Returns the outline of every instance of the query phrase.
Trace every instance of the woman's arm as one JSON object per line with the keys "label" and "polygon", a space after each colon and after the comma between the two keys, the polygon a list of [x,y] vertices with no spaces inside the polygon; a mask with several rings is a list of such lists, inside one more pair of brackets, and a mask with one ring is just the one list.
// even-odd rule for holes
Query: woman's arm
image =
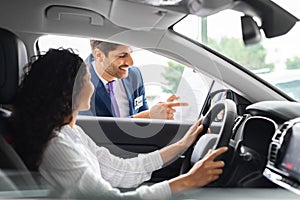
{"label": "woman's arm", "polygon": [[124,159],[113,155],[104,147],[99,147],[97,150],[97,156],[100,167],[102,169],[102,175],[105,180],[109,181],[112,186],[116,187],[129,188],[136,187],[142,183],[150,179],[153,171],[161,168],[163,164],[159,151],[155,151],[147,154],[139,154],[138,157]]}
{"label": "woman's arm", "polygon": [[202,119],[201,117],[194,125],[193,124],[183,138],[177,142],[161,149],[160,152],[162,159],[164,164],[169,162],[182,153],[194,142],[197,137],[201,132],[203,130],[203,126],[201,125]]}
{"label": "woman's arm", "polygon": [[90,151],[85,146],[79,143],[75,145],[68,141],[53,139],[48,145],[46,150],[43,155],[43,160],[40,166],[39,170],[42,175],[54,188],[58,188],[60,191],[65,190],[69,198],[82,198],[89,199],[93,198],[104,199],[144,199],[145,196],[151,199],[165,199],[171,197],[171,190],[167,181],[150,186],[143,186],[134,191],[122,193],[117,189],[112,187],[109,181],[105,180],[102,176],[106,169],[99,167],[97,159],[93,159],[94,155],[87,153]]}
{"label": "woman's arm", "polygon": [[[137,190],[126,193],[122,193],[117,189],[112,187],[109,181],[104,178],[105,173],[110,174],[111,172],[99,165],[96,155],[91,150],[85,140],[80,140],[83,138],[76,138],[76,135],[71,134],[60,137],[56,137],[51,140],[50,141],[43,155],[42,162],[39,169],[44,178],[55,187],[67,190],[73,199],[75,197],[88,198],[93,197],[117,199],[128,198],[142,199],[146,198],[151,199],[167,199],[171,198],[171,195],[187,189],[203,186],[217,179],[222,172],[222,168],[224,165],[224,161],[214,161],[215,158],[227,150],[227,148],[225,147],[210,152],[201,160],[195,164],[189,172],[173,179],[149,186],[145,186],[139,187]],[[112,162],[116,157],[112,156],[109,152],[105,150],[101,157],[98,157],[99,160],[108,160],[111,158]],[[161,158],[159,153],[157,150],[158,157],[154,155],[154,158]],[[153,154],[147,154],[146,157]]]}
{"label": "woman's arm", "polygon": [[94,155],[101,169],[103,169],[101,173],[104,179],[108,181],[112,186],[117,187],[129,188],[136,187],[142,183],[150,179],[153,171],[162,168],[163,162],[159,151],[155,151],[150,153],[144,154],[139,154],[138,157],[124,159],[114,155],[109,152],[109,150],[104,147],[100,147],[96,145],[94,141],[87,135],[84,132],[78,125],[77,127],[82,137],[84,142],[89,149]]}
{"label": "woman's arm", "polygon": [[136,187],[142,183],[150,179],[153,171],[160,169],[162,165],[170,161],[187,149],[194,141],[197,136],[203,129],[202,125],[200,126],[202,119],[200,119],[192,126],[183,138],[176,143],[163,148],[159,151],[155,151],[147,154],[139,154],[138,157],[127,159],[120,158],[111,154],[107,149],[103,147],[99,147],[90,139],[89,145],[94,147],[91,149],[95,149],[96,155],[101,168],[104,169],[102,175],[105,180],[109,181],[112,186],[117,187],[123,187],[125,188]]}

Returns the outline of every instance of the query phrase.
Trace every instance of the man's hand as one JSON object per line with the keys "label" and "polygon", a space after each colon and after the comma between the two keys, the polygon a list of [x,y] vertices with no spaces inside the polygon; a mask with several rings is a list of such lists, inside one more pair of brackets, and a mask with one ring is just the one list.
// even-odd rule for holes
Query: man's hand
{"label": "man's hand", "polygon": [[184,106],[188,106],[188,103],[186,102],[174,102],[174,101],[179,99],[179,97],[173,94],[168,98],[166,102],[160,102],[154,105],[149,111],[149,117],[153,119],[166,119],[173,120],[174,118],[174,113],[177,111],[172,107]]}

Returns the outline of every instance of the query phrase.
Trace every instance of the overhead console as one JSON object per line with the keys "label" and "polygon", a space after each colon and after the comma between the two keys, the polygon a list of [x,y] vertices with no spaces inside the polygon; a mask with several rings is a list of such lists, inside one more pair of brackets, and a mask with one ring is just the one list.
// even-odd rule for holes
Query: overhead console
{"label": "overhead console", "polygon": [[263,173],[266,178],[279,185],[300,195],[300,158],[299,154],[300,150],[300,118],[296,118],[285,123],[276,131],[272,139],[272,141],[269,147],[268,162],[266,167]]}

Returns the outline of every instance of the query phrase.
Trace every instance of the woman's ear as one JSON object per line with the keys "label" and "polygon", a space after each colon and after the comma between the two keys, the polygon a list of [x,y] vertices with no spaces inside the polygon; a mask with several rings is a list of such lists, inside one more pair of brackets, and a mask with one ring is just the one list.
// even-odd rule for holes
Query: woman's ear
{"label": "woman's ear", "polygon": [[103,62],[105,57],[104,53],[99,49],[94,49],[93,51],[93,55],[96,61],[101,62]]}

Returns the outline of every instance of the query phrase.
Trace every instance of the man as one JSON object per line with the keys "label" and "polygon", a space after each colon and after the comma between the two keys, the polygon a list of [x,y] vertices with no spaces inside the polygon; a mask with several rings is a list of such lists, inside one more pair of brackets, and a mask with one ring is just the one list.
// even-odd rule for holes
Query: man
{"label": "man", "polygon": [[[131,56],[132,50],[129,46],[101,41],[95,40],[90,41],[92,52],[88,57],[86,61],[90,68],[91,75],[91,79],[95,87],[95,91],[92,98],[91,105],[91,110],[92,114],[97,116],[118,117],[149,118],[162,119],[174,119],[175,106],[186,106],[188,103],[176,102],[172,102],[178,99],[177,95],[173,95],[168,98],[167,102],[160,102],[149,109],[146,98],[144,85],[141,73],[138,68],[133,66],[133,60]],[[87,114],[86,112],[80,114]]]}

